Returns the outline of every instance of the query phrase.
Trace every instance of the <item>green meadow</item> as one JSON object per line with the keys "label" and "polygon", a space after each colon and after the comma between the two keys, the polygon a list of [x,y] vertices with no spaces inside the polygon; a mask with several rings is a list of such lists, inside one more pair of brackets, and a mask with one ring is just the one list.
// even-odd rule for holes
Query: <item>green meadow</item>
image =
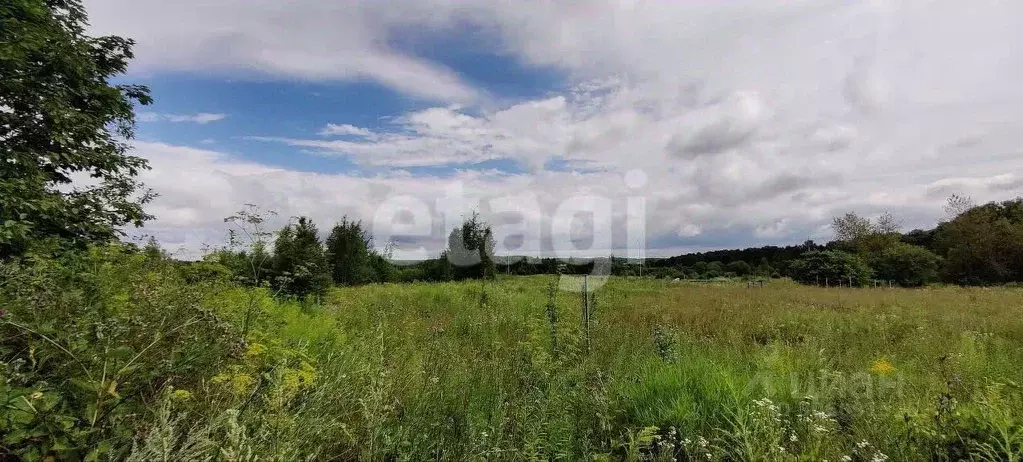
{"label": "green meadow", "polygon": [[[808,287],[778,279],[753,289],[743,282],[695,283],[616,277],[601,285],[590,279],[590,321],[584,322],[582,293],[559,289],[558,276],[502,277],[495,281],[371,285],[333,289],[318,303],[274,299],[265,291],[214,281],[187,282],[170,263],[112,250],[95,251],[76,264],[40,264],[3,294],[9,310],[3,318],[5,384],[0,386],[5,449],[26,458],[56,454],[63,458],[158,460],[463,460],[467,459],[756,460],[1019,460],[1023,446],[1021,382],[1023,378],[1023,290],[1008,288],[853,289]],[[70,278],[78,281],[74,289],[61,290]]]}

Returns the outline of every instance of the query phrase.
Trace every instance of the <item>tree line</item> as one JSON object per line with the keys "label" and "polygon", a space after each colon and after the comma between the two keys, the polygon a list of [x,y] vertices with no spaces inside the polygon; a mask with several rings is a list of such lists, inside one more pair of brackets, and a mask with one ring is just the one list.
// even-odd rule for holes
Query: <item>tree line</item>
{"label": "tree line", "polygon": [[[758,279],[788,277],[807,284],[865,286],[879,282],[909,287],[938,282],[967,285],[981,285],[1023,282],[1023,198],[976,206],[967,198],[952,196],[946,208],[949,216],[933,229],[901,232],[896,218],[889,213],[872,220],[850,212],[833,220],[835,239],[823,245],[808,240],[799,245],[720,250],[639,261],[612,256],[595,259],[562,260],[553,258],[494,255],[494,237],[490,226],[475,213],[465,219],[462,225],[450,231],[446,249],[439,258],[398,264],[372,247],[372,240],[362,223],[345,217],[332,228],[324,242],[320,240],[317,226],[304,216],[273,234],[259,228],[265,219],[249,209],[227,219],[239,227],[230,235],[229,245],[205,255],[204,263],[216,263],[237,279],[249,284],[265,285],[280,293],[302,297],[322,295],[331,284],[343,286],[387,282],[444,281],[471,279],[493,279],[497,274],[518,275],[551,274],[591,274],[598,268],[613,275],[677,279],[743,278]],[[249,240],[247,246],[237,246],[242,234]]]}
{"label": "tree line", "polygon": [[[325,240],[321,240],[317,225],[308,217],[299,217],[276,232],[269,232],[263,227],[274,212],[262,212],[253,204],[224,221],[232,225],[226,246],[210,250],[200,262],[184,263],[191,278],[229,277],[245,285],[269,287],[275,293],[303,298],[322,296],[331,285],[346,286],[388,282],[435,281],[494,278],[496,274],[494,254],[494,240],[491,226],[474,213],[449,234],[447,248],[438,259],[401,265],[392,262],[388,251],[381,252],[373,247],[372,238],[360,221],[344,217],[332,227]],[[149,248],[158,248],[154,241]]]}
{"label": "tree line", "polygon": [[953,195],[945,206],[946,217],[934,228],[901,233],[896,217],[886,213],[874,220],[851,213],[833,219],[834,240],[822,246],[809,240],[798,246],[777,247],[772,246],[691,254],[647,262],[668,277],[710,278],[724,276],[786,276],[807,284],[867,286],[876,280],[907,287],[939,282],[963,285],[991,285],[1023,282],[1023,198],[977,205],[968,197]]}

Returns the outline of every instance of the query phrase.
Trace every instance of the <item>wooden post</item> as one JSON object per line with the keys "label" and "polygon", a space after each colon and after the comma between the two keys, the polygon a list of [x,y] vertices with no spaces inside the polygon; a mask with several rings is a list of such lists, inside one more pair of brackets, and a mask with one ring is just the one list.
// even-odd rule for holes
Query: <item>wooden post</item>
{"label": "wooden post", "polygon": [[589,306],[588,283],[588,275],[584,274],[583,289],[582,291],[583,295],[583,307],[584,327],[584,331],[586,338],[586,345],[587,353],[590,353],[590,341],[589,318]]}

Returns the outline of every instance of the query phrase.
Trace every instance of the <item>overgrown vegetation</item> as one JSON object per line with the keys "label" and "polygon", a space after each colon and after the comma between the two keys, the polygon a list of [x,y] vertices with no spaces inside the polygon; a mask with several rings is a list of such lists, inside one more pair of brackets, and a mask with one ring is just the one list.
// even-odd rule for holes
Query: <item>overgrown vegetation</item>
{"label": "overgrown vegetation", "polygon": [[[398,269],[373,249],[361,222],[342,218],[323,243],[314,222],[301,216],[279,230],[267,229],[271,214],[251,206],[224,220],[233,226],[227,247],[211,250],[202,262],[174,262],[152,241],[143,248],[116,242],[122,227],[148,219],[141,207],[152,197],[134,178],[145,162],[126,153],[134,104],[149,102],[146,88],[108,83],[131,59],[130,40],[86,37],[84,11],[75,0],[12,0],[0,5],[0,209],[0,460],[420,460],[424,459],[829,460],[1020,460],[1023,453],[1023,371],[1023,292],[1013,288],[827,289],[780,281],[766,286],[667,284],[650,278],[620,277],[587,294],[560,292],[554,276],[500,277],[499,273],[588,273],[597,263],[496,258],[491,227],[474,214],[452,232],[442,258]],[[948,219],[934,230],[901,234],[890,215],[873,221],[851,214],[834,221],[838,240],[829,244],[727,251],[652,262],[652,268],[609,257],[612,274],[664,277],[764,277],[788,274],[805,283],[865,286],[876,276],[914,287],[937,279],[964,284],[996,284],[1023,280],[1023,199],[979,206],[953,196]],[[452,282],[395,284],[368,283],[422,280]]]}
{"label": "overgrown vegetation", "polygon": [[58,259],[33,259],[3,265],[0,365],[0,428],[2,451],[22,458],[241,459],[610,458],[745,460],[874,458],[1012,460],[1022,451],[1020,379],[1023,293],[1013,289],[824,289],[776,282],[753,290],[740,285],[703,286],[634,278],[616,278],[591,296],[599,309],[587,325],[582,322],[582,297],[577,293],[556,291],[547,276],[505,278],[484,287],[471,282],[366,286],[330,289],[319,306],[266,296],[267,288],[242,287],[221,279],[188,282],[186,267],[159,256],[120,247],[107,247]]}

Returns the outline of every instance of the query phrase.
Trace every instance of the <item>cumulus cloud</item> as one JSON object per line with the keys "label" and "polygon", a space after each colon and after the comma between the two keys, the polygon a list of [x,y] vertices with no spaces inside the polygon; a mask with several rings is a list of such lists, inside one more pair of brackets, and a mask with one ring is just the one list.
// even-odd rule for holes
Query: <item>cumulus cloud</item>
{"label": "cumulus cloud", "polygon": [[[323,156],[344,156],[361,165],[392,168],[384,176],[325,175],[274,169],[211,151],[183,151],[173,146],[140,143],[138,151],[154,159],[153,181],[161,194],[157,224],[178,237],[184,229],[217,229],[216,219],[245,202],[265,203],[289,214],[310,213],[327,220],[347,212],[365,218],[395,190],[430,199],[443,196],[446,182],[401,171],[414,166],[464,166],[495,159],[508,159],[524,166],[527,173],[511,175],[462,169],[453,175],[473,194],[481,196],[534,192],[548,220],[565,197],[590,192],[624,201],[633,194],[647,198],[649,242],[663,249],[748,245],[765,241],[798,241],[819,233],[833,215],[853,211],[869,214],[890,210],[905,217],[907,226],[932,226],[945,195],[955,192],[973,195],[979,202],[1023,193],[1017,173],[1023,170],[1019,136],[1023,129],[1023,23],[1023,3],[994,0],[965,3],[953,0],[862,1],[596,2],[355,1],[340,3],[299,0],[286,3],[227,1],[88,0],[95,30],[137,38],[137,71],[178,71],[326,81],[368,80],[436,103],[394,117],[382,126],[362,127],[338,121],[321,129],[320,137],[254,137]],[[400,44],[450,35],[464,43],[485,42],[494,52],[526,66],[561,71],[568,81],[542,98],[510,102],[494,101],[452,69],[426,59]],[[621,181],[632,170],[644,171],[648,180],[639,191]],[[480,36],[464,38],[466,24]],[[611,228],[622,227],[620,213]]]}
{"label": "cumulus cloud", "polygon": [[142,112],[137,114],[136,119],[141,122],[159,122],[163,121],[177,123],[188,123],[205,124],[222,120],[226,118],[226,114],[218,113],[199,113],[190,115],[176,114],[165,114],[150,112]]}

